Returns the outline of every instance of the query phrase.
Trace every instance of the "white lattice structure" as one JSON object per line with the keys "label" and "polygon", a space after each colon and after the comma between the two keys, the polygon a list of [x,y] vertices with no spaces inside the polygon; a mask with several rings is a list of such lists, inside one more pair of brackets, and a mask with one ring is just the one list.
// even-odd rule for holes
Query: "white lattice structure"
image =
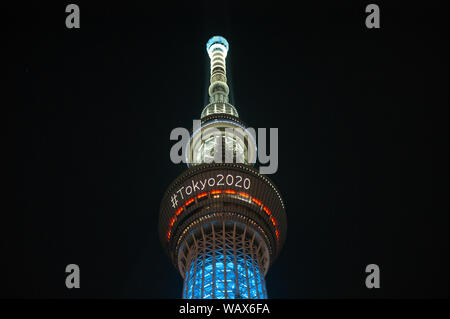
{"label": "white lattice structure", "polygon": [[180,252],[179,257],[185,271],[184,280],[183,297],[187,299],[265,299],[267,295],[264,277],[269,261],[269,256],[266,244],[252,229],[245,225],[235,222],[221,220],[223,221],[215,221],[202,225],[195,234],[193,233]]}

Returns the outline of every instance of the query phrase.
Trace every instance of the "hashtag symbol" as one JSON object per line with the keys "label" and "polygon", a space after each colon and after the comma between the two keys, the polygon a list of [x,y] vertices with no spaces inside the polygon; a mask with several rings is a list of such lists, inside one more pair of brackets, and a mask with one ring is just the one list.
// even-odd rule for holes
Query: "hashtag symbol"
{"label": "hashtag symbol", "polygon": [[175,208],[177,206],[178,202],[176,194],[174,194],[171,198],[172,207]]}

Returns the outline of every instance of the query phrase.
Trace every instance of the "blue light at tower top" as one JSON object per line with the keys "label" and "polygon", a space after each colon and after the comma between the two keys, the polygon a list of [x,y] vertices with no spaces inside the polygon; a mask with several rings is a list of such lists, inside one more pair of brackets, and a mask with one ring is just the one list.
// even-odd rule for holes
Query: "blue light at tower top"
{"label": "blue light at tower top", "polygon": [[213,44],[218,43],[219,43],[225,46],[227,51],[229,50],[229,46],[228,42],[224,37],[220,36],[212,36],[208,41],[206,45],[206,49],[208,53],[210,48]]}

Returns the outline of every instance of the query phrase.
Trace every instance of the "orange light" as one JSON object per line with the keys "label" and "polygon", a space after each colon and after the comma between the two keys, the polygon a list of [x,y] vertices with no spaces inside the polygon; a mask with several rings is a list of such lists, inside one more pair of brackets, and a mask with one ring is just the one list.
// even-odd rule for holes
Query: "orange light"
{"label": "orange light", "polygon": [[183,211],[183,207],[181,207],[176,211],[175,215],[176,213],[176,216],[180,216],[178,215]]}
{"label": "orange light", "polygon": [[243,197],[248,198],[250,197],[249,194],[243,192],[239,192],[239,195]]}
{"label": "orange light", "polygon": [[[250,200],[259,206],[264,210],[269,217],[272,223],[275,228],[275,233],[278,241],[280,236],[279,231],[277,227],[277,223],[276,219],[272,216],[271,212],[268,207],[263,205],[261,201],[253,197]],[[243,197],[249,199],[250,195],[244,192],[237,192],[231,189],[223,190],[218,189],[210,191],[211,195],[215,198],[219,197],[215,194],[220,194],[223,192],[227,194],[238,194]],[[170,240],[171,234],[171,230],[177,218],[181,213],[184,210],[183,205],[176,210],[175,215],[170,221],[169,226],[169,230],[167,234],[167,240]],[[185,206],[189,206],[191,204],[195,201],[195,196],[185,202]],[[201,199],[209,195],[205,192],[197,195],[197,199]]]}
{"label": "orange light", "polygon": [[201,193],[197,195],[198,200],[199,199],[207,196],[209,194],[207,193]]}
{"label": "orange light", "polygon": [[252,198],[252,201],[258,205],[261,206],[262,204],[262,202],[255,198]]}
{"label": "orange light", "polygon": [[274,226],[275,228],[277,225],[276,221],[273,217],[269,218],[271,219],[272,223]]}

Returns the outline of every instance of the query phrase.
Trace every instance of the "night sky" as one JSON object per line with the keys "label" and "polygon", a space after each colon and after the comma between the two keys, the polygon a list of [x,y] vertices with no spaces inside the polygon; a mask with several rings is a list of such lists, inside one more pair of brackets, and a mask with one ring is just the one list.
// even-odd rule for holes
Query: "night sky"
{"label": "night sky", "polygon": [[[323,3],[297,1],[293,6],[277,3],[171,2],[165,6],[145,0],[134,4],[76,2],[81,8],[81,29],[66,29],[66,2],[47,4],[41,1],[2,9],[8,23],[5,42],[8,56],[4,61],[13,99],[3,105],[7,111],[7,148],[3,156],[8,159],[6,200],[8,208],[1,211],[17,220],[11,227],[2,222],[2,266],[7,266],[0,287],[1,297],[59,298],[180,298],[183,281],[160,246],[157,230],[158,210],[165,189],[187,166],[170,162],[170,132],[175,127],[191,128],[207,102],[209,60],[204,45],[212,35],[222,35],[229,41],[228,72],[232,102],[249,127],[279,128],[279,171],[270,177],[281,191],[287,207],[288,232],[285,246],[266,276],[269,298],[411,298],[448,297],[448,258],[449,254],[448,159],[448,2],[377,1],[381,10],[381,30],[365,28],[365,6],[371,2],[350,1]],[[381,267],[381,289],[365,288],[365,265],[375,263]],[[81,269],[81,290],[65,288],[66,264],[77,263]]]}

